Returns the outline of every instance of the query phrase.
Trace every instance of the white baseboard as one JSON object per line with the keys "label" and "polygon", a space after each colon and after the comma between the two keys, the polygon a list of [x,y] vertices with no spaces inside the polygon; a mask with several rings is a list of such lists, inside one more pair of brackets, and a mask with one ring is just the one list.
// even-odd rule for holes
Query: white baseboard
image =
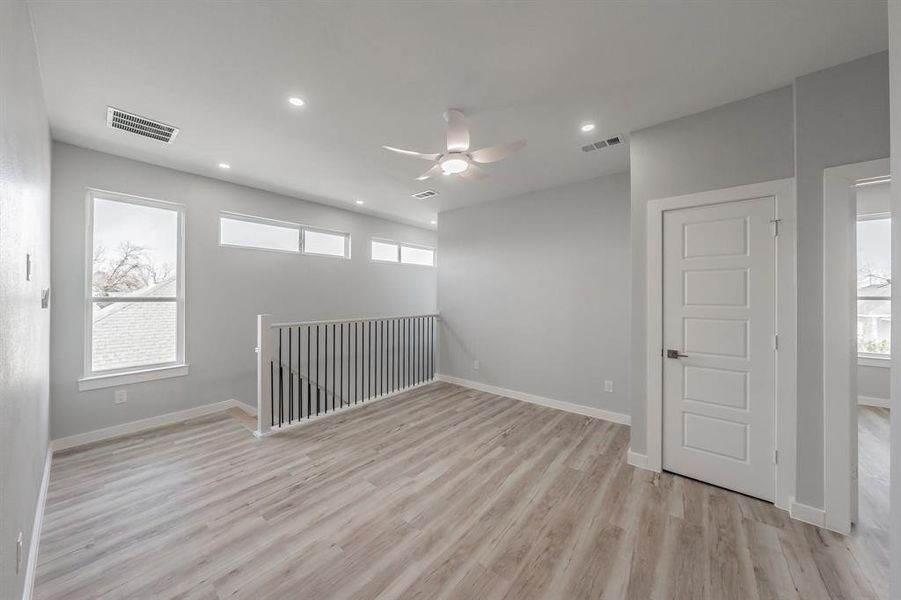
{"label": "white baseboard", "polygon": [[58,451],[117,437],[176,423],[189,419],[199,417],[233,408],[238,408],[250,414],[256,414],[254,409],[243,403],[233,399],[230,399],[193,408],[152,417],[57,439],[51,442],[53,451]]}
{"label": "white baseboard", "polygon": [[630,416],[626,414],[539,396],[527,393],[446,375],[439,374],[435,376],[438,380],[489,393],[503,396],[518,400],[551,408],[626,425],[630,425]]}
{"label": "white baseboard", "polygon": [[865,396],[858,396],[858,405],[886,408],[890,408],[890,400],[885,398],[881,398]]}
{"label": "white baseboard", "polygon": [[799,503],[792,497],[790,501],[789,513],[791,518],[813,525],[820,527],[825,527],[825,510]]}
{"label": "white baseboard", "polygon": [[638,453],[633,451],[630,448],[627,453],[627,460],[628,464],[638,468],[644,469],[648,470],[648,462],[647,455]]}
{"label": "white baseboard", "polygon": [[37,564],[39,545],[46,502],[53,452],[52,447],[47,448],[41,485],[37,499],[28,556],[27,559],[22,600],[30,600],[32,596]]}

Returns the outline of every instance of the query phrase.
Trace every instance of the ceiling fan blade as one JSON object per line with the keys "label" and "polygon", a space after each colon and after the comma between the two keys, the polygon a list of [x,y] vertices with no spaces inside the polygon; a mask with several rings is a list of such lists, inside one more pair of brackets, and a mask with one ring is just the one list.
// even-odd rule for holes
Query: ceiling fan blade
{"label": "ceiling fan blade", "polygon": [[459,174],[462,178],[473,181],[478,180],[484,179],[487,175],[485,171],[473,164],[470,164],[468,168],[464,171]]}
{"label": "ceiling fan blade", "polygon": [[520,150],[526,146],[526,140],[522,139],[511,143],[498,145],[473,151],[469,154],[473,161],[482,164],[496,162]]}
{"label": "ceiling fan blade", "polygon": [[433,161],[438,159],[441,155],[439,154],[427,154],[414,151],[406,150],[393,147],[389,146],[382,146],[383,148],[393,152],[398,153],[404,155],[411,156],[427,160]]}
{"label": "ceiling fan blade", "polygon": [[424,173],[415,179],[421,181],[443,173],[442,167],[438,164],[436,164]]}
{"label": "ceiling fan blade", "polygon": [[447,122],[447,146],[448,152],[464,152],[469,149],[470,141],[469,131],[464,114],[460,111],[456,109],[449,109],[444,115]]}

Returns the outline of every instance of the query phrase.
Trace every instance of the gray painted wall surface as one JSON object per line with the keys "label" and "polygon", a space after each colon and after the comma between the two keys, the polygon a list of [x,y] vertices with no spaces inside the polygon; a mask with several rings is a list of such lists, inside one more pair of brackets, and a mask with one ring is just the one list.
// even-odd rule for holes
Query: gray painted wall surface
{"label": "gray painted wall surface", "polygon": [[[256,314],[271,313],[276,321],[368,317],[433,311],[436,306],[436,268],[370,262],[369,239],[373,236],[433,246],[437,238],[434,232],[356,213],[134,161],[55,142],[53,149],[53,268],[54,288],[51,387],[52,408],[51,429],[53,439],[232,398],[255,406],[255,375]],[[82,376],[84,327],[85,188],[89,187],[183,203],[186,207],[186,349],[190,372],[188,376],[126,386],[129,400],[120,406],[113,403],[114,388],[77,392],[77,379]],[[352,260],[218,247],[218,210],[226,210],[347,231],[352,235]]]}
{"label": "gray painted wall surface", "polygon": [[823,506],[823,344],[822,340],[823,248],[823,169],[830,167],[887,157],[889,153],[889,91],[887,53],[880,53],[799,78],[795,82],[796,124],[796,183],[798,210],[798,423],[798,481],[796,495],[799,502],[818,507]]}
{"label": "gray painted wall surface", "polygon": [[863,366],[858,366],[857,370],[858,376],[857,384],[858,386],[858,395],[873,398],[886,399],[890,399],[890,379],[891,369],[883,367]]}
{"label": "gray painted wall surface", "polygon": [[[629,413],[629,211],[628,173],[623,173],[440,214],[438,294],[442,325],[439,349],[440,373],[550,398],[621,413]],[[614,380],[614,393],[603,392],[603,381]],[[475,359],[480,360],[480,371],[472,369]]]}
{"label": "gray painted wall surface", "polygon": [[634,308],[632,315],[632,450],[643,454],[646,450],[645,408],[646,376],[646,278],[645,223],[647,202],[653,199],[791,177],[793,173],[793,95],[790,86],[633,133],[630,140],[632,207],[632,304]]}
{"label": "gray painted wall surface", "polygon": [[[799,303],[798,338],[798,474],[796,500],[812,506],[823,506],[822,294],[822,175],[827,167],[887,157],[888,153],[888,66],[885,52],[799,78],[792,89],[785,88],[637,132],[631,136],[631,157],[633,220],[633,301],[636,306],[645,305],[644,206],[650,199],[789,177],[797,171]],[[645,376],[644,314],[633,314],[633,451],[645,452],[644,380]]]}
{"label": "gray painted wall surface", "polygon": [[[30,18],[25,2],[17,1],[0,3],[0,598],[21,598],[36,506],[48,447],[48,378],[50,310],[41,310],[41,289],[50,286],[50,138]],[[24,554],[22,569],[16,574],[16,538],[19,531],[23,532]],[[26,281],[26,252],[32,255],[32,280]]]}

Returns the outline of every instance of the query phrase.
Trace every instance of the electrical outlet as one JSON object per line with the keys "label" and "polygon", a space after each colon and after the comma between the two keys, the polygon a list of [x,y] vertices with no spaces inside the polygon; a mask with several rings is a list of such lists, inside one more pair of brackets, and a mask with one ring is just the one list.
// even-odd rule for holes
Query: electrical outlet
{"label": "electrical outlet", "polygon": [[127,402],[127,391],[123,389],[121,390],[116,390],[114,396],[114,400],[115,404],[121,404]]}
{"label": "electrical outlet", "polygon": [[614,391],[614,382],[611,380],[605,380],[604,383],[604,391],[610,393]]}
{"label": "electrical outlet", "polygon": [[475,371],[479,371],[480,367],[480,361],[477,359],[473,361],[473,370]]}
{"label": "electrical outlet", "polygon": [[19,573],[21,569],[23,556],[23,532],[19,530],[16,542],[16,573]]}

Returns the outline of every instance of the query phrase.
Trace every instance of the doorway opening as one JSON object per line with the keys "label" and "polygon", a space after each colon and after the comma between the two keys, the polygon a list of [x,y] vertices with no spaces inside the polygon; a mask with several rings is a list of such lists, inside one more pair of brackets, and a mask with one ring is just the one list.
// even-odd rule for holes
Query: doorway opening
{"label": "doorway opening", "polygon": [[891,230],[889,161],[885,159],[832,168],[824,170],[824,302],[823,306],[824,474],[824,523],[827,528],[848,534],[854,526],[859,534],[850,539],[877,540],[877,546],[863,549],[873,553],[867,567],[874,570],[874,580],[886,581],[888,573],[884,558],[888,555],[889,489],[889,393],[891,345]]}

